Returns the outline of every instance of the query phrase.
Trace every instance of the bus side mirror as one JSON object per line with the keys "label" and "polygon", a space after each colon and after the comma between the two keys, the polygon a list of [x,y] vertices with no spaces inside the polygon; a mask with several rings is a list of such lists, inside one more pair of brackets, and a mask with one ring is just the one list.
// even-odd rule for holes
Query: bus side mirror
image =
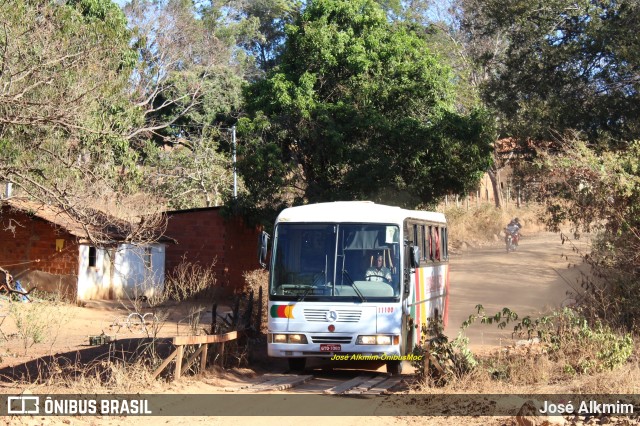
{"label": "bus side mirror", "polygon": [[258,262],[262,268],[266,269],[267,267],[268,242],[270,238],[269,234],[263,231],[259,234],[258,247]]}
{"label": "bus side mirror", "polygon": [[410,249],[410,264],[411,268],[418,268],[420,263],[420,250],[418,246],[411,246]]}

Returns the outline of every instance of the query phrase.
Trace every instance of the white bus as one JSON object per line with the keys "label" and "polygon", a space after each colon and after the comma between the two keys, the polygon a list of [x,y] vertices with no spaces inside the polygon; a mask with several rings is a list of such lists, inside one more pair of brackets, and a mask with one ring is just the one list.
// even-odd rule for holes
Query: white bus
{"label": "white bus", "polygon": [[[410,210],[367,202],[353,201],[314,204],[284,209],[276,219],[269,263],[268,356],[288,358],[290,370],[303,370],[308,357],[322,357],[346,360],[352,359],[379,360],[385,362],[389,373],[398,374],[402,369],[402,362],[420,341],[422,325],[438,316],[446,325],[449,282],[446,220],[442,213]],[[261,263],[267,266],[267,237],[264,233],[259,249]]]}

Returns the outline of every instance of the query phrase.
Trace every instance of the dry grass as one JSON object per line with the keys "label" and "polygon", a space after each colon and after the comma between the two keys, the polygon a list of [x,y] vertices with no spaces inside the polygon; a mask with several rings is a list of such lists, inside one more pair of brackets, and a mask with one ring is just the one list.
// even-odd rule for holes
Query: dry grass
{"label": "dry grass", "polygon": [[[550,356],[546,347],[540,343],[522,347],[502,348],[475,358],[479,361],[479,366],[467,374],[449,378],[444,386],[438,386],[430,377],[416,384],[415,390],[421,393],[440,393],[459,394],[463,393],[492,394],[564,393],[601,394],[640,394],[640,343],[636,340],[633,355],[623,364],[615,369],[585,374],[572,374],[567,371],[568,358],[574,354],[563,356]],[[591,357],[595,358],[597,354],[593,353]]]}
{"label": "dry grass", "polygon": [[[589,394],[640,394],[640,364],[631,362],[629,364],[617,370],[595,374],[596,375],[584,377],[568,383],[568,392],[577,392]],[[636,353],[638,352],[638,348],[636,348]]]}
{"label": "dry grass", "polygon": [[418,383],[414,389],[420,393],[451,394],[509,394],[550,393],[617,394],[638,394],[640,390],[640,365],[636,362],[630,362],[615,370],[589,375],[577,376],[570,379],[564,378],[561,364],[550,360],[546,357],[524,355],[507,361],[503,361],[502,370],[507,372],[511,377],[503,378],[497,378],[492,373],[495,369],[487,369],[486,363],[492,361],[485,359],[480,360],[483,366],[462,377],[454,378],[444,386],[435,386],[433,382],[428,381]]}
{"label": "dry grass", "polygon": [[217,261],[215,258],[209,265],[203,266],[198,263],[188,262],[184,257],[180,264],[168,273],[166,278],[164,291],[160,297],[156,300],[156,304],[162,303],[169,299],[174,300],[179,302],[190,298],[203,292],[208,292],[208,297],[213,300],[219,297],[220,288],[217,284],[216,276],[214,268]]}
{"label": "dry grass", "polygon": [[14,381],[10,387],[21,392],[27,390],[40,393],[65,393],[74,394],[125,393],[129,394],[142,393],[160,389],[163,385],[152,377],[152,371],[148,365],[141,361],[128,364],[111,360],[104,360],[96,361],[87,365],[70,365],[62,359],[57,359],[47,364],[37,376]]}
{"label": "dry grass", "polygon": [[455,249],[460,247],[463,242],[473,246],[495,241],[502,241],[501,233],[508,222],[517,216],[523,225],[522,234],[538,232],[543,229],[543,224],[538,220],[543,208],[536,204],[527,204],[518,209],[514,206],[508,206],[503,209],[497,209],[491,204],[484,203],[477,207],[472,207],[468,210],[464,207],[449,206],[442,210],[446,215],[448,223],[450,245]]}
{"label": "dry grass", "polygon": [[51,300],[42,299],[38,299],[31,303],[24,303],[13,301],[9,304],[8,314],[12,319],[16,326],[18,338],[21,340],[25,356],[33,345],[46,343],[53,347],[59,336],[61,328],[73,320],[71,306],[63,301],[59,296]]}
{"label": "dry grass", "polygon": [[153,370],[145,363],[140,361],[130,364],[105,361],[94,366],[87,367],[83,374],[80,374],[72,380],[64,380],[65,386],[69,391],[80,393],[117,391],[119,393],[135,393],[148,390],[155,387],[159,384],[152,376]]}
{"label": "dry grass", "polygon": [[245,287],[244,291],[252,290],[255,298],[257,298],[261,288],[262,290],[262,301],[261,317],[259,320],[261,332],[266,333],[267,329],[268,291],[268,278],[269,274],[267,270],[261,269],[256,269],[256,270],[245,272],[243,276],[245,280]]}

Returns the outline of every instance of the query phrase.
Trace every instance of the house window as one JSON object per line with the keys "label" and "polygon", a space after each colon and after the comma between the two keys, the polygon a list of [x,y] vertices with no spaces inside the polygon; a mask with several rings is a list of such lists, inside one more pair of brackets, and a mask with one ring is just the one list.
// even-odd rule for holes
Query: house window
{"label": "house window", "polygon": [[95,268],[97,263],[97,251],[96,247],[90,246],[88,252],[88,265],[90,268],[93,267]]}

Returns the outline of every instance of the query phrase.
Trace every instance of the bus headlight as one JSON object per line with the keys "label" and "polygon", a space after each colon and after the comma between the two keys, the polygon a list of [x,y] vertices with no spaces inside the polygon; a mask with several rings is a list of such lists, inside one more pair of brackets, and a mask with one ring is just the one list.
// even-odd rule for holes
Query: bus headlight
{"label": "bus headlight", "polygon": [[287,335],[285,334],[272,334],[272,342],[275,343],[287,343]]}
{"label": "bus headlight", "polygon": [[307,340],[305,335],[301,334],[291,334],[287,336],[289,337],[289,339],[288,343],[297,344],[307,344]]}
{"label": "bus headlight", "polygon": [[300,344],[307,344],[307,337],[303,334],[271,334],[271,339],[269,340],[273,343],[279,343]]}
{"label": "bus headlight", "polygon": [[386,335],[363,335],[358,337],[355,344],[362,345],[391,345],[392,340],[392,336]]}

